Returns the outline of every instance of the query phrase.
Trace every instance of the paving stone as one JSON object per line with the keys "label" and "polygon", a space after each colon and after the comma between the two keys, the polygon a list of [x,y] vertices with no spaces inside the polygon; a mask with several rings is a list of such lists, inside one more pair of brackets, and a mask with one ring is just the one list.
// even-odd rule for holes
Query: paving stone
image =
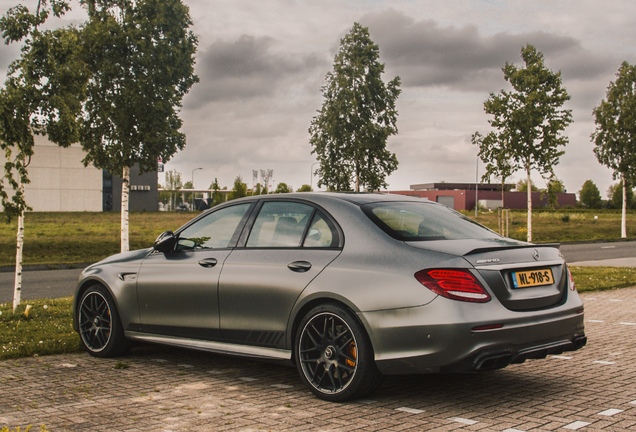
{"label": "paving stone", "polygon": [[[375,394],[366,397],[374,403],[355,402],[336,404],[317,399],[304,387],[294,368],[211,354],[156,346],[138,346],[128,356],[117,359],[97,359],[85,353],[0,361],[0,427],[14,428],[45,424],[50,431],[172,431],[182,430],[221,431],[433,431],[469,430],[498,431],[564,430],[569,425],[586,425],[579,430],[621,431],[636,428],[636,327],[620,323],[635,322],[636,287],[584,295],[588,345],[581,350],[563,355],[572,359],[551,358],[527,361],[501,370],[480,374],[388,376]],[[479,421],[471,425],[448,420],[452,417]],[[129,363],[129,369],[112,369],[117,360]],[[424,411],[416,414],[396,410],[402,406]],[[593,361],[611,362],[615,364],[598,364]],[[598,415],[605,411],[615,415]]]}

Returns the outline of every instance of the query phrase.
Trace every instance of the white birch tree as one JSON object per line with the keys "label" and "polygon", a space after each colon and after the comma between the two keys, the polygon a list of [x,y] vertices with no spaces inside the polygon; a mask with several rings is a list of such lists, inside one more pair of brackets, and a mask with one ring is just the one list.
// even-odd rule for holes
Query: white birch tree
{"label": "white birch tree", "polygon": [[[542,55],[531,44],[521,49],[521,55],[526,67],[520,67],[507,63],[503,70],[505,79],[514,87],[512,91],[501,90],[498,95],[491,93],[489,99],[484,102],[484,111],[494,117],[488,122],[495,130],[480,140],[480,134],[473,135],[473,141],[480,144],[480,155],[484,161],[496,167],[501,156],[508,156],[512,173],[520,169],[525,171],[528,184],[527,197],[528,218],[527,223],[527,241],[532,242],[532,219],[531,170],[536,169],[543,175],[553,178],[553,169],[564,151],[559,149],[567,144],[568,138],[560,134],[572,120],[571,110],[566,110],[561,107],[570,97],[562,85],[561,72],[556,73],[546,68]],[[497,148],[491,151],[481,146],[491,146],[497,144]]]}
{"label": "white birch tree", "polygon": [[627,238],[626,214],[627,206],[627,183],[635,184],[636,178],[636,124],[635,120],[636,112],[636,66],[623,62],[618,70],[616,82],[610,82],[605,98],[592,112],[595,117],[596,129],[590,136],[595,145],[594,152],[599,162],[612,169],[614,179],[621,178],[623,199],[622,204],[621,238]]}

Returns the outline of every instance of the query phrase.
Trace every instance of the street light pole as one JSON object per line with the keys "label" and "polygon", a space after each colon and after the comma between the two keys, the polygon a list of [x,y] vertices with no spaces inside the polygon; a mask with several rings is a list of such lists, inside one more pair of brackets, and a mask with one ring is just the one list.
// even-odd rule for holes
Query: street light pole
{"label": "street light pole", "polygon": [[198,170],[202,170],[204,168],[196,168],[192,170],[192,177],[191,175],[192,183],[192,190],[193,188],[192,197],[192,207],[191,211],[194,211],[195,203],[194,183],[194,172]]}
{"label": "street light pole", "polygon": [[475,187],[476,185],[475,200],[475,217],[477,217],[478,205],[478,167],[479,157],[477,157],[476,162],[476,182]]}
{"label": "street light pole", "polygon": [[320,163],[321,162],[316,162],[312,164],[310,170],[310,190],[312,189],[313,181],[313,168],[315,165]]}

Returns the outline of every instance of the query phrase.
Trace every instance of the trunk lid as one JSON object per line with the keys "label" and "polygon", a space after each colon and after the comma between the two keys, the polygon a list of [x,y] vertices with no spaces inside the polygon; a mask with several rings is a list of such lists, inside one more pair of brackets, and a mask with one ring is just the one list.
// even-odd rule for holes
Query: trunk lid
{"label": "trunk lid", "polygon": [[[564,302],[567,291],[567,274],[563,257],[558,248],[559,244],[544,244],[538,245],[507,239],[488,239],[447,240],[433,241],[406,242],[409,246],[463,257],[471,264],[486,283],[493,295],[509,310],[520,311],[537,310],[556,306]],[[538,273],[523,273],[540,271],[543,276],[548,271],[552,277],[551,283],[547,284],[523,287],[515,286],[515,273],[518,280]]]}

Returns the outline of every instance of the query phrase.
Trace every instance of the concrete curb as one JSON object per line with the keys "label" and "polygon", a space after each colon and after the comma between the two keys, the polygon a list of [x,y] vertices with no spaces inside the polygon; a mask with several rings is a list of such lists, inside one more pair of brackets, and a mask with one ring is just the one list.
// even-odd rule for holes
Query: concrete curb
{"label": "concrete curb", "polygon": [[[30,271],[41,271],[56,270],[79,269],[83,269],[92,264],[93,263],[71,263],[69,264],[53,264],[31,265],[24,265],[22,268],[23,272]],[[4,273],[15,272],[15,266],[0,266],[0,273]]]}

